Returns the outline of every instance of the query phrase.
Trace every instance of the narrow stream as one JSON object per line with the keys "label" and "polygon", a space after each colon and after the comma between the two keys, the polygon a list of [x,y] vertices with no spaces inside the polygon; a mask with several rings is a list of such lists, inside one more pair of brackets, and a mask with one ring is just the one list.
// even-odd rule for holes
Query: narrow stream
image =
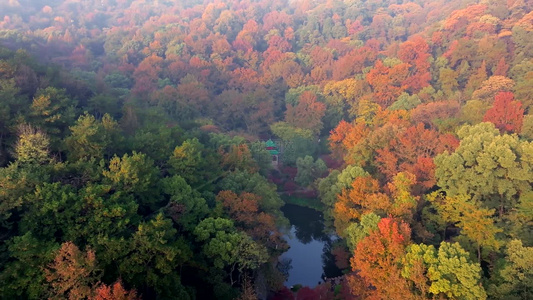
{"label": "narrow stream", "polygon": [[288,204],[281,209],[290,222],[291,226],[290,234],[285,236],[285,238],[291,248],[281,256],[281,262],[288,274],[288,278],[284,285],[289,287],[298,284],[305,286],[314,287],[326,277],[336,277],[343,273],[336,267],[334,257],[330,252],[331,246],[337,237],[325,234],[322,213],[309,208]]}

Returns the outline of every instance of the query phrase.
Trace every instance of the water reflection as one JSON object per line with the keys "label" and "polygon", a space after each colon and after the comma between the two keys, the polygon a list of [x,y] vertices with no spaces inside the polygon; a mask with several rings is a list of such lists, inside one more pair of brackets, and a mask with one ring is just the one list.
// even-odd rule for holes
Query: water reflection
{"label": "water reflection", "polygon": [[311,209],[294,205],[285,205],[282,209],[284,214],[289,220],[291,224],[290,234],[285,237],[290,247],[288,251],[282,255],[282,271],[288,273],[287,286],[298,284],[306,285],[312,287],[316,286],[325,277],[335,277],[342,274],[335,264],[335,260],[330,250],[335,238],[324,233],[324,228],[323,217],[321,213]]}

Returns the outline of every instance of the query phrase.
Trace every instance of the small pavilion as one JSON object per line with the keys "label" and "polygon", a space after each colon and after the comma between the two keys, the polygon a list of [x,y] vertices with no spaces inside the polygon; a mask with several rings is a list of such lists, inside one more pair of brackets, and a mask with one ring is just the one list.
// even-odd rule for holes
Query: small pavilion
{"label": "small pavilion", "polygon": [[270,139],[267,141],[266,142],[266,150],[271,154],[272,158],[272,165],[275,167],[277,167],[279,163],[279,149],[275,142]]}

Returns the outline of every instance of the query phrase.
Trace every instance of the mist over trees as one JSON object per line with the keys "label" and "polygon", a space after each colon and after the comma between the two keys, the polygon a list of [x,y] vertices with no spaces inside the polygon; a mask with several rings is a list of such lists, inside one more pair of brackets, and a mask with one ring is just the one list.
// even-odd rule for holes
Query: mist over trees
{"label": "mist over trees", "polygon": [[[161,0],[8,0],[0,2],[0,267],[0,299],[528,299],[533,298],[533,2],[521,0],[344,1],[283,0],[203,1]],[[290,291],[277,261],[288,247],[283,237],[289,225],[280,208],[290,202],[322,211],[327,232],[341,237],[331,251],[344,272],[341,281]]]}

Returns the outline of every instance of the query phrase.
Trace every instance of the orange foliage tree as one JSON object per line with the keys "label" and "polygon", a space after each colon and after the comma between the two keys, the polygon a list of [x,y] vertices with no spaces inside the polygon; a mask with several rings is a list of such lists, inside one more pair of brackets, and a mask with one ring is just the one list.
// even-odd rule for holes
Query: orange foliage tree
{"label": "orange foliage tree", "polygon": [[317,134],[319,133],[323,126],[322,119],[326,110],[325,104],[318,102],[315,94],[306,90],[300,95],[298,104],[294,107],[287,103],[287,110],[285,116],[286,121],[290,124],[296,127],[310,130]]}
{"label": "orange foliage tree", "polygon": [[359,242],[354,252],[354,256],[351,260],[352,269],[357,272],[366,284],[368,288],[375,287],[371,291],[371,298],[376,299],[413,299],[414,295],[411,293],[408,281],[401,276],[400,262],[406,251],[406,247],[410,244],[411,230],[407,224],[389,217],[381,219],[378,225],[378,229],[370,233],[370,235]]}
{"label": "orange foliage tree", "polygon": [[216,197],[218,204],[232,219],[236,221],[236,226],[241,228],[252,237],[260,240],[265,246],[274,247],[281,244],[281,236],[276,227],[274,216],[260,211],[259,204],[261,197],[252,193],[243,192],[239,195],[238,195],[231,191],[220,191]]}
{"label": "orange foliage tree", "polygon": [[53,261],[45,270],[46,279],[50,286],[49,294],[51,298],[57,298],[82,299],[91,296],[100,276],[100,271],[98,268],[94,251],[90,250],[86,252],[82,252],[76,245],[71,242],[64,242]]}
{"label": "orange foliage tree", "polygon": [[423,37],[417,35],[411,39],[401,44],[398,55],[401,60],[411,65],[409,69],[410,76],[404,82],[410,92],[416,93],[423,88],[429,85],[429,81],[431,80],[431,75],[429,71],[430,64],[429,61],[430,54],[429,53],[429,46]]}
{"label": "orange foliage tree", "polygon": [[239,170],[243,171],[247,171],[250,173],[254,173],[258,171],[257,163],[253,160],[251,152],[249,148],[246,144],[239,145],[232,145],[229,152],[225,152],[222,148],[218,151],[222,156],[222,166],[226,169],[232,171]]}
{"label": "orange foliage tree", "polygon": [[352,163],[352,162],[347,155],[348,151],[354,147],[369,133],[369,129],[362,123],[352,124],[343,120],[339,122],[339,123],[335,129],[330,132],[329,142],[330,148],[335,155],[340,158],[348,159],[346,163]]}
{"label": "orange foliage tree", "polygon": [[398,64],[390,68],[384,65],[383,61],[377,61],[373,69],[368,73],[366,78],[368,83],[371,85],[374,93],[374,97],[377,103],[381,105],[384,109],[394,102],[407,87],[405,83],[409,73],[409,64],[403,63]]}
{"label": "orange foliage tree", "polygon": [[390,206],[390,198],[385,194],[380,192],[380,187],[378,181],[369,176],[357,177],[352,183],[351,189],[344,189],[338,199],[334,206],[333,214],[334,216],[334,224],[338,234],[343,236],[345,230],[351,222],[358,220],[364,212],[370,212],[375,211],[384,212],[388,210]]}
{"label": "orange foliage tree", "polygon": [[109,286],[104,284],[100,285],[95,291],[95,295],[89,298],[91,300],[138,300],[142,298],[138,297],[136,291],[134,290],[129,291],[124,288],[121,281],[119,280]]}

